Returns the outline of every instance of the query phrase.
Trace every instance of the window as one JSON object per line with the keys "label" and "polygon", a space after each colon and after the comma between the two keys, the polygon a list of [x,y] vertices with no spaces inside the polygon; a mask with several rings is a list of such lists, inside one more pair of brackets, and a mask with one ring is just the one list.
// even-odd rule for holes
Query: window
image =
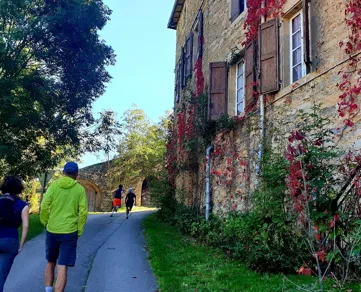
{"label": "window", "polygon": [[290,29],[291,33],[290,35],[291,39],[290,42],[291,46],[290,51],[291,64],[290,68],[291,70],[291,83],[295,82],[302,78],[305,74],[306,70],[305,65],[303,58],[304,51],[303,44],[303,23],[302,13],[300,12],[291,19],[290,24]]}
{"label": "window", "polygon": [[238,115],[244,112],[245,110],[245,75],[244,62],[243,60],[237,64],[236,77],[236,115]]}
{"label": "window", "polygon": [[246,0],[231,0],[231,22],[233,22],[238,16],[244,12],[247,8]]}

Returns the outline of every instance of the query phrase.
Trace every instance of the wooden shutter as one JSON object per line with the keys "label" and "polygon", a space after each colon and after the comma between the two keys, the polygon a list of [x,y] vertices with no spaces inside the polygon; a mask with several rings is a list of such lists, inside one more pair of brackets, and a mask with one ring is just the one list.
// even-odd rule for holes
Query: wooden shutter
{"label": "wooden shutter", "polygon": [[209,117],[211,120],[215,120],[219,118],[223,114],[227,114],[227,87],[228,89],[227,80],[227,62],[218,62],[216,63],[210,63],[210,86],[209,109]]}
{"label": "wooden shutter", "polygon": [[232,22],[240,15],[241,11],[241,9],[240,0],[231,0],[231,22]]}
{"label": "wooden shutter", "polygon": [[180,98],[180,70],[181,72],[180,67],[180,63],[178,63],[176,67],[175,74],[175,102],[178,103]]}
{"label": "wooden shutter", "polygon": [[194,37],[193,33],[190,33],[187,38],[186,43],[185,59],[186,64],[185,68],[185,77],[188,78],[192,76],[193,66],[192,67],[193,61],[193,37]]}
{"label": "wooden shutter", "polygon": [[185,65],[186,67],[185,58],[185,51],[184,47],[182,47],[181,58],[180,63],[181,61],[180,72],[180,83],[182,88],[185,88],[186,84],[186,80],[185,71],[186,70]]}
{"label": "wooden shutter", "polygon": [[247,105],[248,106],[254,102],[254,93],[255,89],[254,86],[256,73],[255,75],[255,63],[256,65],[255,58],[255,43],[256,42],[252,41],[246,45],[245,52],[245,86],[246,84],[245,93],[245,106],[247,109]]}
{"label": "wooden shutter", "polygon": [[311,37],[310,30],[310,9],[311,1],[309,0],[302,0],[303,12],[303,36],[304,56],[304,61],[306,65],[306,74],[310,73],[311,63],[311,58],[310,37]]}
{"label": "wooden shutter", "polygon": [[203,53],[203,44],[204,40],[203,33],[203,13],[201,10],[198,16],[198,46],[197,59],[201,57],[202,57]]}
{"label": "wooden shutter", "polygon": [[278,21],[274,19],[264,23],[260,27],[260,80],[260,90],[261,94],[265,94],[274,92],[279,90],[279,30]]}

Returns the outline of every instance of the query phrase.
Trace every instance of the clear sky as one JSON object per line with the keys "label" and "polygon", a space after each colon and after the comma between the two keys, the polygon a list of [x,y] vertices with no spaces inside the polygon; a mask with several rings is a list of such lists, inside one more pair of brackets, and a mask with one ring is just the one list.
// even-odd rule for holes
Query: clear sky
{"label": "clear sky", "polygon": [[[175,31],[167,29],[168,22],[174,2],[173,0],[104,0],[105,4],[113,11],[110,21],[100,33],[107,43],[113,47],[117,56],[117,61],[115,66],[108,69],[114,79],[108,84],[106,93],[94,104],[93,109],[95,114],[104,109],[110,109],[118,113],[118,118],[134,104],[145,111],[148,116],[155,121],[168,110],[173,109],[175,52]],[[94,154],[86,154],[82,159],[82,167],[103,161],[104,157],[98,157]]]}

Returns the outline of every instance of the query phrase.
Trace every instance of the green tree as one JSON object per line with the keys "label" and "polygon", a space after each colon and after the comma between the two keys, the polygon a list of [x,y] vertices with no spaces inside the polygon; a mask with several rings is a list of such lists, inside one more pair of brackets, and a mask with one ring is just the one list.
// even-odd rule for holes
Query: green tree
{"label": "green tree", "polygon": [[114,163],[115,167],[112,168],[113,178],[117,180],[120,179],[124,184],[129,185],[146,178],[159,176],[165,170],[165,157],[167,137],[167,130],[169,121],[168,116],[162,117],[158,123],[152,122],[145,114],[143,110],[134,107],[123,114],[123,127],[124,131],[122,134],[118,150],[119,154]]}
{"label": "green tree", "polygon": [[97,122],[91,111],[91,104],[105,92],[105,83],[111,79],[106,67],[115,63],[114,51],[100,39],[98,32],[105,26],[112,12],[99,0],[0,0],[0,97],[2,105],[0,109],[0,170],[2,174],[11,172],[20,175],[32,175],[54,166],[65,156],[77,156],[82,150],[82,145],[97,151],[96,133],[83,130]]}

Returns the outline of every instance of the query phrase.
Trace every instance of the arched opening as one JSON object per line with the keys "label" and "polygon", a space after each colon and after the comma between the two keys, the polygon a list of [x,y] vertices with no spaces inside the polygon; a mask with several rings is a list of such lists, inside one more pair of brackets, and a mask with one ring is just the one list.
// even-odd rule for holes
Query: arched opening
{"label": "arched opening", "polygon": [[141,197],[141,206],[147,207],[151,207],[152,206],[151,199],[151,195],[149,187],[149,179],[145,179],[142,184]]}
{"label": "arched opening", "polygon": [[78,182],[85,188],[88,204],[88,208],[89,212],[95,212],[100,211],[102,200],[102,196],[100,188],[95,184],[90,181],[86,180],[78,179]]}

